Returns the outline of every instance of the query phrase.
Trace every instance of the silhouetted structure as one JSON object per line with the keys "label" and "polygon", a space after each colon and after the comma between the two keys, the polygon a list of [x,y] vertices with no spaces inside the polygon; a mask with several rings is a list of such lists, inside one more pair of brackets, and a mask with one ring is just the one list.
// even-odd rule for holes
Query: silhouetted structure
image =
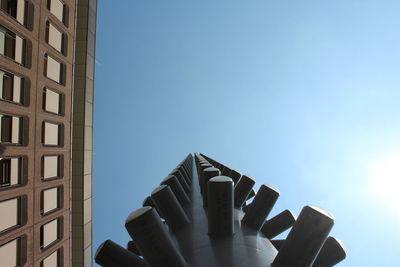
{"label": "silhouetted structure", "polygon": [[[195,170],[192,155],[188,155],[162,182],[143,203],[143,207],[131,213],[126,220],[125,226],[132,239],[128,244],[126,249],[109,240],[101,244],[96,253],[95,261],[104,267],[130,267],[141,266],[164,267],[214,267],[218,266],[241,267],[309,267],[325,267],[332,266],[344,259],[346,255],[343,247],[339,241],[328,235],[333,225],[333,217],[323,209],[305,205],[297,219],[288,209],[270,219],[266,220],[279,195],[279,191],[270,186],[262,185],[256,194],[252,188],[255,183],[253,179],[236,171],[205,155],[195,153]],[[291,228],[286,240],[272,238]],[[253,198],[250,204],[245,204]]]}

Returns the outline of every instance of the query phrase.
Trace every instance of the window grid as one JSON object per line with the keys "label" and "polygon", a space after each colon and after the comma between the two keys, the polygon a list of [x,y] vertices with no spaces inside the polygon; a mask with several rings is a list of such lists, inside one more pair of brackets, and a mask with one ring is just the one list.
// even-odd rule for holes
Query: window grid
{"label": "window grid", "polygon": [[44,75],[51,80],[59,84],[64,85],[65,69],[65,65],[56,59],[51,56],[47,54],[45,54],[44,59]]}
{"label": "window grid", "polygon": [[43,157],[42,155],[41,170],[41,174],[42,180],[50,180],[60,178],[62,177],[61,169],[62,163],[62,156],[60,155],[44,155]]}
{"label": "window grid", "polygon": [[54,114],[58,115],[62,115],[63,113],[63,94],[56,91],[52,89],[44,87],[43,92],[43,102],[42,107],[44,111]]}
{"label": "window grid", "polygon": [[[60,209],[61,205],[60,206],[61,191],[61,187],[58,186],[58,187],[47,188],[47,189],[41,191],[41,214],[43,215],[47,215],[59,209]],[[48,201],[52,199],[46,199],[47,198],[51,198],[54,197],[56,202],[53,208],[51,205],[53,203],[46,203],[46,200]],[[50,194],[54,193],[55,191],[55,197]],[[45,206],[50,205],[51,208]]]}
{"label": "window grid", "polygon": [[[56,218],[56,219],[50,221],[44,224],[40,227],[40,246],[42,250],[46,249],[50,247],[56,243],[61,239],[60,228],[60,223],[61,219],[60,218]],[[54,233],[54,237],[49,240],[49,235],[53,235]]]}
{"label": "window grid", "polygon": [[61,138],[61,132],[62,128],[60,124],[55,123],[47,121],[43,121],[42,128],[42,144],[45,146],[60,146],[62,145]]}
{"label": "window grid", "polygon": [[4,100],[5,101],[11,102],[19,104],[24,104],[24,87],[25,83],[24,78],[21,77],[9,72],[0,69],[0,99]]}
{"label": "window grid", "polygon": [[25,58],[26,50],[25,52],[26,43],[25,39],[19,36],[15,33],[0,25],[0,54],[10,59],[19,64],[24,65],[25,63]]}
{"label": "window grid", "polygon": [[[14,211],[10,210],[7,210],[7,208],[1,207],[1,211],[5,213],[6,214],[0,214],[0,221],[1,227],[4,229],[0,229],[0,233],[9,231],[13,229],[17,228],[21,226],[21,213],[22,209],[21,202],[21,197],[15,197],[17,198],[13,198],[0,201],[0,206],[5,205],[7,203],[11,206],[15,203],[11,203],[15,201],[16,201],[15,206],[15,218],[11,218]],[[10,220],[6,223],[5,220]],[[11,220],[15,219],[15,221]],[[6,224],[8,224],[8,228],[7,226]]]}
{"label": "window grid", "polygon": [[57,27],[52,23],[50,21],[46,21],[46,34],[45,38],[47,43],[60,53],[64,55],[65,51],[65,34]]}
{"label": "window grid", "polygon": [[21,24],[25,26],[26,26],[26,16],[28,5],[27,1],[23,0],[1,0],[1,9],[5,12],[10,16],[15,19]]}
{"label": "window grid", "polygon": [[16,266],[17,267],[21,266],[21,238],[16,238],[4,244],[0,244],[0,252],[2,267],[12,267]]}
{"label": "window grid", "polygon": [[22,162],[22,157],[3,157],[1,158],[0,159],[0,188],[13,186],[21,184]]}
{"label": "window grid", "polygon": [[22,143],[23,123],[23,119],[22,117],[4,114],[0,114],[0,143],[2,144],[21,145]]}

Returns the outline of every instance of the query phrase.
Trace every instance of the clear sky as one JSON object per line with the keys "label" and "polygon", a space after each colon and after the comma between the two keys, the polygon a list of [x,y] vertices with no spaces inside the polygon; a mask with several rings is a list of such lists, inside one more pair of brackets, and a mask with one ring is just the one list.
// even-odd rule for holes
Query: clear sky
{"label": "clear sky", "polygon": [[302,1],[182,0],[120,0],[116,1],[100,1],[98,6],[94,146],[94,251],[104,239],[111,239],[123,245],[130,239],[123,225],[127,214],[141,206],[142,201],[188,153],[202,152],[256,179],[256,190],[263,182],[280,189],[281,194],[271,216],[287,208],[298,214],[304,205],[315,204],[331,212],[335,217],[335,225],[331,234],[344,241],[349,257],[338,266],[399,266],[400,236],[400,28],[400,0],[306,0]]}

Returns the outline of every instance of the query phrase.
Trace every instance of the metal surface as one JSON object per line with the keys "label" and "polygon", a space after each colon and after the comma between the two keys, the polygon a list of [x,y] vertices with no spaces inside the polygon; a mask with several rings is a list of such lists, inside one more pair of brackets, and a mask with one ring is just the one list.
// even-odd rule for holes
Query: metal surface
{"label": "metal surface", "polygon": [[276,201],[279,196],[279,192],[274,188],[270,186],[265,185],[261,185],[261,186],[250,205],[246,208],[246,212],[241,222],[254,229],[259,230],[273,207]]}
{"label": "metal surface", "polygon": [[337,239],[333,237],[328,237],[320,251],[315,261],[312,266],[313,267],[326,267],[333,266],[343,260],[346,256],[345,248],[344,247],[342,243]]}
{"label": "metal surface", "polygon": [[[333,224],[333,218],[323,210],[310,206],[304,208],[296,221],[294,214],[287,210],[266,221],[267,217],[279,195],[278,191],[270,186],[262,185],[257,193],[252,189],[253,180],[226,166],[202,154],[195,154],[195,159],[190,155],[171,172],[174,176],[169,176],[161,182],[162,186],[156,188],[143,204],[156,207],[164,217],[165,225],[153,207],[147,207],[136,210],[128,216],[125,226],[133,240],[128,243],[129,250],[115,250],[115,254],[131,253],[124,258],[143,256],[144,262],[150,266],[161,267],[276,267],[329,267],[345,258],[343,246],[333,238],[326,239]],[[116,255],[100,254],[96,256],[96,262],[106,267],[125,267],[125,261],[117,260],[110,265]],[[273,237],[293,226],[286,239],[269,240]],[[244,202],[254,196],[253,202],[246,206]],[[223,172],[231,177],[219,176]],[[136,266],[132,259],[132,267]],[[103,257],[110,257],[106,261]]]}
{"label": "metal surface", "polygon": [[160,218],[153,208],[149,207],[143,207],[131,213],[126,220],[125,226],[132,239],[135,240],[136,245],[146,261],[152,266],[157,267],[183,267],[187,266],[185,259],[182,256],[179,250],[175,245],[165,226],[161,221]]}
{"label": "metal surface", "polygon": [[177,176],[171,175],[167,177],[159,184],[164,185],[168,185],[171,189],[178,200],[182,206],[184,206],[190,203],[190,200],[188,196],[183,188],[181,184],[176,177]]}
{"label": "metal surface", "polygon": [[285,210],[272,218],[264,222],[263,227],[262,225],[261,231],[264,235],[266,237],[270,239],[272,239],[291,227],[292,227],[296,220],[296,219],[292,212],[288,210]]}
{"label": "metal surface", "polygon": [[274,261],[273,266],[276,267],[284,267],[291,266],[296,267],[311,266],[318,254],[334,223],[333,218],[329,213],[319,208],[311,206],[305,206],[302,210],[298,218],[293,226]]}
{"label": "metal surface", "polygon": [[234,191],[234,204],[235,208],[241,208],[247,199],[250,194],[253,187],[255,183],[255,181],[251,178],[249,176],[243,175],[235,186]]}
{"label": "metal surface", "polygon": [[231,178],[224,176],[218,176],[209,180],[208,185],[208,191],[208,232],[210,235],[217,236],[231,235],[234,233],[233,214],[234,207],[233,204],[233,182]]}
{"label": "metal surface", "polygon": [[96,262],[104,267],[116,267],[114,266],[123,267],[149,267],[149,265],[141,258],[135,254],[126,249],[122,247],[110,240],[106,240],[100,245],[95,254]]}
{"label": "metal surface", "polygon": [[213,167],[209,167],[209,168],[204,169],[203,174],[204,178],[202,182],[204,183],[203,186],[203,187],[205,190],[203,194],[203,206],[206,207],[207,207],[208,203],[208,181],[212,178],[218,176],[220,176],[220,172],[219,169]]}
{"label": "metal surface", "polygon": [[169,186],[162,185],[153,190],[151,194],[151,198],[155,204],[160,214],[166,221],[170,229],[175,231],[179,229],[189,223],[189,220],[180,204],[172,191]]}

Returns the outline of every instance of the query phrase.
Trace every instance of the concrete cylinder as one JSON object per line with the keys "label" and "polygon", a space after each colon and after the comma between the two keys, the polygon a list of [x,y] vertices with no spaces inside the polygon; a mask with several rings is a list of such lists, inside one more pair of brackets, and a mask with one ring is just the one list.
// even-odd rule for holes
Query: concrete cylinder
{"label": "concrete cylinder", "polygon": [[243,223],[250,227],[254,229],[259,230],[264,222],[264,221],[272,209],[276,201],[279,196],[279,191],[271,186],[262,185],[258,191],[251,204],[246,207],[246,212],[242,220],[242,224]]}
{"label": "concrete cylinder", "polygon": [[255,183],[255,181],[251,178],[249,176],[243,175],[239,182],[235,185],[234,190],[234,204],[235,208],[240,208],[247,199]]}
{"label": "concrete cylinder", "polygon": [[288,210],[285,210],[272,218],[264,222],[263,226],[261,227],[261,231],[264,235],[266,238],[271,239],[283,232],[291,227],[292,227],[295,222],[296,219],[292,212]]}
{"label": "concrete cylinder", "polygon": [[120,246],[114,242],[110,240],[106,240],[99,246],[95,254],[95,262],[100,265],[104,267],[150,267],[145,261],[135,254]]}
{"label": "concrete cylinder", "polygon": [[151,194],[151,198],[156,206],[161,215],[165,220],[171,230],[175,231],[188,224],[189,220],[185,212],[169,186],[161,185],[153,190]]}
{"label": "concrete cylinder", "polygon": [[333,266],[340,262],[346,258],[346,252],[344,247],[341,241],[335,238],[330,236],[325,241],[323,246],[319,252],[317,257],[312,266],[313,267],[322,267]]}
{"label": "concrete cylinder", "polygon": [[178,180],[175,175],[171,175],[167,177],[161,182],[161,185],[168,185],[171,189],[182,206],[184,206],[190,203],[190,200],[188,196]]}
{"label": "concrete cylinder", "polygon": [[206,207],[207,207],[208,203],[208,183],[211,178],[218,176],[220,176],[220,172],[219,169],[213,167],[209,167],[209,168],[204,169],[203,174],[204,178],[202,182],[203,182],[202,188],[203,187],[205,191],[203,195],[203,206]]}
{"label": "concrete cylinder", "polygon": [[224,176],[218,176],[209,180],[208,187],[208,231],[209,235],[214,236],[231,235],[234,233],[233,214],[233,182],[231,178]]}
{"label": "concrete cylinder", "polygon": [[154,209],[149,207],[144,207],[133,212],[126,218],[125,226],[132,239],[134,239],[137,246],[142,253],[145,260],[153,267],[186,267],[187,263],[173,242],[165,227]]}
{"label": "concrete cylinder", "polygon": [[327,212],[322,209],[312,206],[305,206],[302,210],[300,214],[288,235],[287,238],[273,262],[273,267],[302,266],[307,267],[311,266],[318,254],[334,223],[333,217]]}

